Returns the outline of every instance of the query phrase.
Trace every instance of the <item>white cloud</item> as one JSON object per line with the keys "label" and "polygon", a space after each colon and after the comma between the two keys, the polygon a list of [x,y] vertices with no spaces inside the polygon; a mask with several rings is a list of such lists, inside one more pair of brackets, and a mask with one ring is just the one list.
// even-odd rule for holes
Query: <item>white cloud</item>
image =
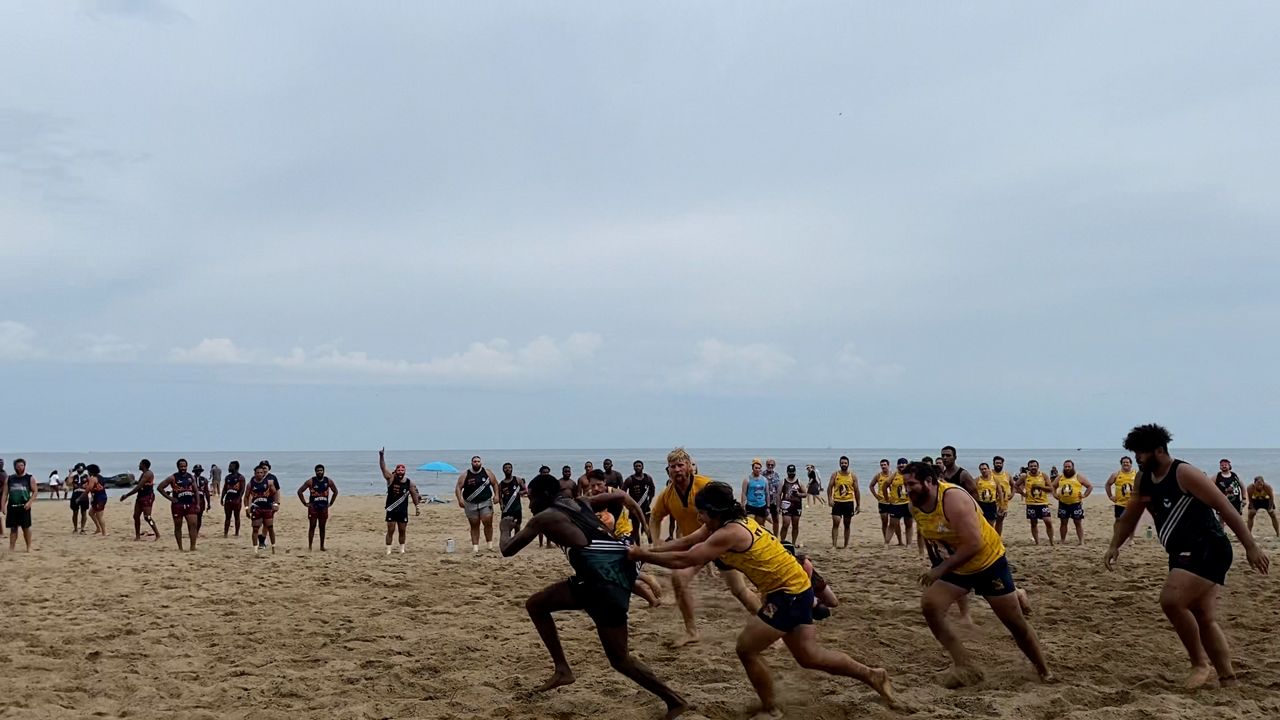
{"label": "white cloud", "polygon": [[85,334],[80,336],[79,359],[97,362],[131,362],[139,359],[146,346],[129,342],[115,335],[109,334],[103,335]]}
{"label": "white cloud", "polygon": [[781,379],[790,374],[797,363],[796,359],[785,351],[772,345],[757,343],[735,345],[716,339],[705,339],[697,343],[694,361],[673,377],[675,384],[689,386],[708,386],[712,385],[746,387],[759,386]]}
{"label": "white cloud", "polygon": [[820,383],[838,383],[842,384],[861,383],[884,384],[901,376],[905,369],[900,364],[874,362],[859,352],[855,344],[847,341],[834,356],[831,361],[817,364],[812,368],[811,374],[814,381]]}
{"label": "white cloud", "polygon": [[206,338],[192,348],[188,349],[174,348],[169,355],[174,362],[186,364],[205,364],[209,365],[242,364],[250,362],[250,358],[228,338]]}
{"label": "white cloud", "polygon": [[0,360],[27,360],[41,357],[43,353],[34,344],[35,333],[27,326],[18,321],[0,321]]}

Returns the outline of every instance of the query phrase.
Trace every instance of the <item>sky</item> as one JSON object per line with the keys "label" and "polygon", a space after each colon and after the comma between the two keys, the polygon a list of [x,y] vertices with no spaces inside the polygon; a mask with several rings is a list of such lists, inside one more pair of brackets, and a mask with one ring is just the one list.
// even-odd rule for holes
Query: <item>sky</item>
{"label": "sky", "polygon": [[1117,447],[1131,425],[1158,420],[1186,447],[1275,447],[1280,253],[1278,6],[1262,3],[938,3],[188,2],[99,0],[0,4],[0,451],[97,450],[446,448],[689,447]]}

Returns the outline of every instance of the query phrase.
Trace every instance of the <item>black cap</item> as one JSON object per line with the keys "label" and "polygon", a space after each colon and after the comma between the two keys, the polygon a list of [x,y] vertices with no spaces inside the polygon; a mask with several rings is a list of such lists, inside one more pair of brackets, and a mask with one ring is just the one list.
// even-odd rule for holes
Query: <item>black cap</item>
{"label": "black cap", "polygon": [[796,470],[796,466],[794,464],[791,464],[787,465],[787,471],[789,472],[793,472]]}

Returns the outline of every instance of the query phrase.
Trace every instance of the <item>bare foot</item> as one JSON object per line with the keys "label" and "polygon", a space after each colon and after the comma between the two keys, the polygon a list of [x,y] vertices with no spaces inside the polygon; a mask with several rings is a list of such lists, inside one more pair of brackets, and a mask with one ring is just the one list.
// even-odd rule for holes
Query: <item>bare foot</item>
{"label": "bare foot", "polygon": [[888,707],[893,708],[897,707],[890,678],[886,670],[882,668],[872,668],[868,684],[878,692]]}
{"label": "bare foot", "polygon": [[568,685],[574,683],[576,679],[572,671],[568,668],[557,669],[550,678],[542,685],[535,689],[535,692],[544,692],[562,686]]}
{"label": "bare foot", "polygon": [[1023,589],[1020,588],[1015,592],[1024,616],[1028,617],[1032,616],[1033,610],[1027,592]]}
{"label": "bare foot", "polygon": [[690,706],[683,698],[677,696],[677,701],[673,704],[668,705],[667,711],[662,720],[673,720],[688,710]]}
{"label": "bare foot", "polygon": [[1039,678],[1042,683],[1049,684],[1056,684],[1059,682],[1057,677],[1050,671],[1046,670],[1044,672],[1039,674]]}
{"label": "bare foot", "polygon": [[1207,684],[1214,676],[1214,671],[1211,665],[1205,664],[1206,665],[1195,666],[1185,682],[1184,687],[1188,690],[1195,690]]}
{"label": "bare foot", "polygon": [[768,710],[763,709],[763,708],[751,716],[751,720],[776,720],[784,716],[780,708],[776,707]]}
{"label": "bare foot", "polygon": [[941,684],[948,689],[953,689],[973,685],[983,681],[984,673],[978,667],[954,665],[940,677]]}
{"label": "bare foot", "polygon": [[1236,687],[1240,683],[1235,675],[1224,677],[1218,677],[1219,686],[1223,688]]}
{"label": "bare foot", "polygon": [[688,633],[677,639],[672,642],[672,646],[677,648],[699,643],[700,641],[700,634],[696,633]]}

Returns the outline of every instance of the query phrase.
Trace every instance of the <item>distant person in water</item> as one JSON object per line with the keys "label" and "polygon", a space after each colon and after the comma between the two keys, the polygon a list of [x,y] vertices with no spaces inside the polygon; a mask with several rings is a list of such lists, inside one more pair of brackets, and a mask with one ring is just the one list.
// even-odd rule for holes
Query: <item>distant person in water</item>
{"label": "distant person in water", "polygon": [[421,500],[416,487],[407,476],[407,467],[402,464],[395,465],[394,471],[388,470],[385,461],[385,447],[379,450],[379,467],[386,482],[387,491],[385,507],[386,533],[385,543],[387,555],[392,555],[392,539],[398,532],[399,554],[406,553],[406,541],[408,518],[408,502],[412,500],[415,516],[419,515]]}
{"label": "distant person in water", "polygon": [[339,492],[336,483],[326,476],[324,464],[317,464],[314,469],[315,474],[298,488],[297,495],[300,501],[308,510],[308,551],[312,550],[317,529],[319,530],[320,550],[325,552],[326,527],[330,509],[335,504]]}
{"label": "distant person in water", "polygon": [[[554,664],[553,676],[537,690],[544,691],[572,683],[576,680],[564,652],[552,613],[570,610],[583,610],[594,621],[601,644],[611,667],[661,699],[668,709],[663,718],[670,720],[682,714],[688,707],[686,701],[655,676],[652,671],[630,653],[627,619],[632,590],[637,574],[636,563],[627,557],[627,546],[613,537],[594,512],[615,501],[636,505],[626,493],[610,492],[582,499],[573,499],[571,485],[558,482],[546,475],[540,475],[528,484],[531,518],[519,533],[513,534],[514,522],[509,518],[502,519],[500,548],[504,557],[515,555],[541,533],[563,549],[575,574],[571,579],[557,582],[530,596],[526,602],[527,611]],[[604,712],[615,700],[607,700]],[[643,514],[637,505],[631,511]]]}
{"label": "distant person in water", "polygon": [[144,520],[149,527],[153,536],[153,542],[159,540],[159,532],[152,517],[155,495],[155,479],[150,460],[145,458],[140,461],[138,468],[140,473],[138,482],[133,488],[120,498],[121,503],[125,501],[131,496],[135,496],[133,512],[133,521],[135,529],[135,541],[140,541],[142,537],[141,525]]}
{"label": "distant person in water", "polygon": [[194,551],[198,534],[196,525],[198,509],[197,490],[194,476],[188,470],[188,462],[184,459],[179,459],[176,464],[176,472],[165,478],[157,488],[157,492],[170,502],[174,526],[174,533],[179,550],[184,550],[182,530],[185,523],[189,540],[189,550]]}
{"label": "distant person in water", "polygon": [[224,510],[224,538],[229,536],[233,519],[234,523],[235,537],[239,536],[241,524],[241,512],[246,490],[246,478],[239,472],[240,466],[239,461],[231,461],[228,465],[228,469],[221,488],[220,503]]}

